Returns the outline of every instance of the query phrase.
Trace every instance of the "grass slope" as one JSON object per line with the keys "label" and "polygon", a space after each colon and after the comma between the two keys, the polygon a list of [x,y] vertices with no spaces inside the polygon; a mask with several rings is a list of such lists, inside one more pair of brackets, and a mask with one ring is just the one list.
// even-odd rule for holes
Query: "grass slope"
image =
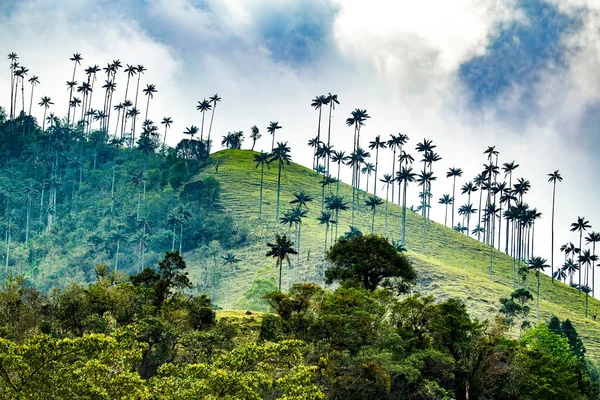
{"label": "grass slope", "polygon": [[[513,289],[513,259],[500,252],[494,251],[494,279],[489,279],[489,247],[475,240],[432,221],[428,223],[427,243],[424,250],[422,241],[423,223],[421,216],[407,210],[407,252],[419,274],[418,290],[426,294],[433,294],[438,300],[456,296],[464,301],[472,315],[482,319],[493,318],[497,311],[500,297],[508,297]],[[218,174],[211,165],[202,170],[197,179],[212,175],[222,183],[222,204],[226,213],[251,227],[251,245],[234,251],[242,261],[237,272],[232,275],[229,290],[229,308],[253,308],[245,294],[249,292],[276,286],[275,260],[265,258],[266,241],[272,240],[275,232],[287,233],[287,228],[275,223],[277,168],[272,165],[270,170],[265,170],[263,214],[262,222],[258,220],[258,208],[260,172],[253,163],[254,152],[246,150],[225,150],[211,156],[219,163]],[[314,196],[314,201],[309,204],[309,213],[302,225],[300,268],[284,272],[283,287],[290,281],[314,281],[323,256],[325,229],[316,219],[321,210],[321,191],[320,178],[308,168],[293,163],[285,166],[282,176],[280,216],[290,207],[289,202],[293,197],[293,192],[302,190]],[[585,319],[585,296],[562,283],[552,284],[550,278],[543,274],[541,279],[540,320],[545,321],[554,315],[571,320],[584,340],[590,357],[600,361],[600,322],[592,321],[591,315],[600,314],[600,302],[589,297],[589,319]],[[401,207],[390,203],[387,236],[393,240],[401,237]],[[356,215],[356,226],[365,233],[370,232],[371,214],[362,204]],[[202,261],[196,251],[186,255],[194,277],[200,275]],[[351,221],[351,209],[340,214],[339,235],[347,231]],[[384,205],[378,208],[375,224],[376,233],[384,234]],[[340,193],[350,205],[352,194],[352,187],[340,183]],[[224,307],[225,287],[224,281],[217,292],[216,302]],[[536,285],[535,274],[529,275],[529,289],[535,293]],[[532,309],[529,320],[535,321],[535,299],[530,305]]]}

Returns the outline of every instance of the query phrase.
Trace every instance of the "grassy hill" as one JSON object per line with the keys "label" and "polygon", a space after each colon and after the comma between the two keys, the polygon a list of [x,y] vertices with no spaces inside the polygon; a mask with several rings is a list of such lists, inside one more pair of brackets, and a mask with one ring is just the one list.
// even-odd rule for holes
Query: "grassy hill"
{"label": "grassy hill", "polygon": [[[424,250],[422,240],[423,221],[420,215],[407,211],[407,252],[419,274],[417,290],[440,299],[458,297],[464,301],[472,315],[482,319],[493,318],[499,307],[499,298],[509,296],[513,289],[513,259],[500,252],[494,251],[494,279],[489,279],[489,247],[477,241],[434,222],[429,222],[427,244]],[[287,228],[275,222],[277,169],[265,170],[263,218],[258,220],[260,172],[253,163],[254,152],[246,150],[225,150],[212,155],[213,165],[201,169],[195,180],[211,176],[220,181],[223,212],[251,227],[249,245],[233,251],[242,261],[230,279],[228,305],[230,309],[261,308],[257,300],[260,294],[276,286],[276,273],[273,260],[265,257],[266,248],[265,243],[273,238],[275,232],[287,233]],[[317,281],[323,257],[325,229],[316,219],[320,211],[321,187],[319,177],[308,168],[293,163],[286,166],[282,174],[281,203],[280,213],[290,208],[289,203],[295,191],[303,190],[316,198],[309,206],[309,216],[303,219],[300,261],[293,260],[298,267],[284,273],[284,288],[288,281]],[[585,317],[585,297],[563,283],[552,284],[550,278],[544,275],[541,280],[540,319],[544,321],[555,315],[573,322],[584,340],[590,356],[596,361],[600,360],[600,323]],[[401,225],[401,207],[389,203],[388,237],[399,240]],[[206,261],[198,251],[191,251],[185,255],[191,270],[192,279],[200,277]],[[371,214],[362,205],[356,214],[356,226],[364,232],[370,232]],[[350,210],[340,214],[339,236],[348,230],[352,214]],[[376,233],[384,234],[384,204],[378,209],[375,224]],[[216,294],[216,302],[224,308],[226,285],[223,281]],[[589,316],[600,314],[600,302],[589,297]],[[340,193],[350,204],[352,190],[349,185],[340,184]],[[530,274],[529,279],[530,290],[535,291],[535,274]],[[529,319],[535,321],[535,306],[532,302],[532,312]],[[217,173],[213,163],[220,165]],[[518,334],[516,327],[513,333]]]}

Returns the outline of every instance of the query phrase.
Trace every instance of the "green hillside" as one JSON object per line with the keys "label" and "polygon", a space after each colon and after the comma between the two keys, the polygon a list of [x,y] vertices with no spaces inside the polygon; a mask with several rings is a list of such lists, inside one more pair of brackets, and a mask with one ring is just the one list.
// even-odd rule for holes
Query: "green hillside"
{"label": "green hillside", "polygon": [[[427,244],[424,251],[422,244],[423,221],[420,215],[407,211],[407,233],[406,245],[409,255],[419,273],[419,282],[416,290],[433,295],[439,300],[457,296],[464,301],[473,316],[480,318],[493,318],[499,307],[499,299],[512,293],[513,259],[500,252],[493,251],[494,267],[493,281],[489,280],[489,247],[477,241],[434,222],[429,222]],[[274,261],[265,257],[266,248],[265,243],[273,238],[275,232],[287,233],[287,227],[275,223],[277,167],[265,171],[263,219],[258,220],[258,204],[260,180],[260,169],[255,168],[253,160],[255,152],[244,150],[225,150],[211,155],[213,164],[202,168],[194,179],[203,179],[209,176],[216,178],[221,184],[221,204],[225,214],[251,227],[249,245],[233,250],[241,260],[237,272],[232,275],[229,287],[229,308],[256,308],[256,295],[276,285]],[[309,216],[303,219],[299,268],[288,272],[291,281],[316,280],[323,256],[325,229],[316,219],[320,211],[321,188],[320,179],[312,170],[293,163],[285,166],[282,176],[280,213],[290,208],[289,201],[293,199],[293,192],[303,190],[315,198],[309,205]],[[552,284],[550,278],[543,274],[541,281],[540,320],[547,320],[553,315],[572,320],[583,338],[592,359],[600,360],[600,323],[585,317],[585,297],[563,283]],[[389,203],[388,238],[400,239],[401,207]],[[198,251],[190,251],[184,255],[192,270],[192,276],[200,280],[205,261]],[[356,226],[363,232],[370,232],[371,215],[362,204],[356,215]],[[340,214],[339,236],[349,229],[351,214],[350,210]],[[376,233],[384,233],[384,204],[378,208],[375,224]],[[216,292],[216,303],[224,307],[226,285],[222,284]],[[589,297],[589,316],[600,314],[600,303]],[[340,184],[340,194],[350,203],[352,189],[349,185]],[[530,290],[535,291],[535,276],[532,272],[529,277]],[[535,306],[533,305],[529,320],[535,320]],[[514,334],[518,334],[518,328],[513,328]],[[284,285],[288,280],[284,272]]]}

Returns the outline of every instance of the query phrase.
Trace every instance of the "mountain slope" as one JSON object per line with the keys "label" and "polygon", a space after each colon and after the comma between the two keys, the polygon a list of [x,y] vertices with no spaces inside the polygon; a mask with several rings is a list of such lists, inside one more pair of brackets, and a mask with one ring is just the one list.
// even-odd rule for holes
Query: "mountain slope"
{"label": "mountain slope", "polygon": [[[494,267],[493,280],[489,280],[489,247],[475,240],[432,221],[428,222],[427,245],[423,248],[423,219],[418,215],[407,210],[406,248],[419,274],[419,282],[416,289],[439,299],[458,297],[464,301],[473,316],[491,319],[498,311],[500,298],[509,296],[513,289],[513,259],[500,252],[493,251]],[[275,222],[277,167],[265,170],[263,220],[258,219],[260,168],[255,168],[253,157],[256,153],[246,150],[226,150],[211,155],[214,164],[201,169],[196,179],[212,176],[221,182],[221,201],[223,212],[250,229],[250,245],[233,250],[242,261],[238,266],[238,271],[232,274],[228,292],[228,308],[257,308],[256,295],[276,286],[274,260],[265,258],[266,242],[272,240],[275,232],[287,233],[289,229]],[[293,199],[293,192],[303,190],[315,198],[309,205],[309,216],[303,219],[301,241],[300,268],[284,273],[283,286],[287,284],[289,275],[291,281],[315,281],[323,257],[325,229],[316,219],[321,209],[321,191],[320,178],[308,168],[293,163],[285,166],[282,175],[280,216],[290,207],[289,201]],[[600,322],[593,321],[590,316],[600,314],[600,302],[589,297],[589,319],[585,319],[585,296],[562,283],[552,284],[550,278],[543,274],[541,279],[540,320],[546,321],[553,315],[572,320],[584,340],[590,356],[596,360],[600,360]],[[388,238],[399,239],[401,234],[401,207],[389,203]],[[192,278],[199,279],[207,261],[198,251],[191,251],[185,255],[192,272]],[[356,213],[356,226],[365,233],[370,231],[371,215],[362,204]],[[384,234],[385,204],[378,208],[375,224],[376,233]],[[351,220],[351,210],[340,213],[339,236],[347,231]],[[216,302],[224,308],[226,285],[223,281],[216,293]],[[349,185],[340,184],[340,193],[347,202],[351,202],[352,190]],[[532,272],[529,276],[529,288],[534,293],[536,286],[535,276]],[[535,303],[531,302],[530,320],[535,322]],[[513,327],[513,333],[518,335],[518,329]]]}

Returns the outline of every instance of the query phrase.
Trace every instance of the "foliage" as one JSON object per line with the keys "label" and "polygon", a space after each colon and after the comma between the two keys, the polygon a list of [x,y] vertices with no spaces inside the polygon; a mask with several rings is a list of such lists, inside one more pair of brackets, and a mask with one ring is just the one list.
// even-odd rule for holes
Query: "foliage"
{"label": "foliage", "polygon": [[405,293],[416,280],[416,274],[409,260],[383,237],[374,235],[362,235],[347,239],[340,239],[327,253],[327,260],[333,264],[325,273],[327,284],[335,281],[352,283],[361,285],[366,289],[373,291],[380,285],[387,287],[392,287],[399,293]]}

